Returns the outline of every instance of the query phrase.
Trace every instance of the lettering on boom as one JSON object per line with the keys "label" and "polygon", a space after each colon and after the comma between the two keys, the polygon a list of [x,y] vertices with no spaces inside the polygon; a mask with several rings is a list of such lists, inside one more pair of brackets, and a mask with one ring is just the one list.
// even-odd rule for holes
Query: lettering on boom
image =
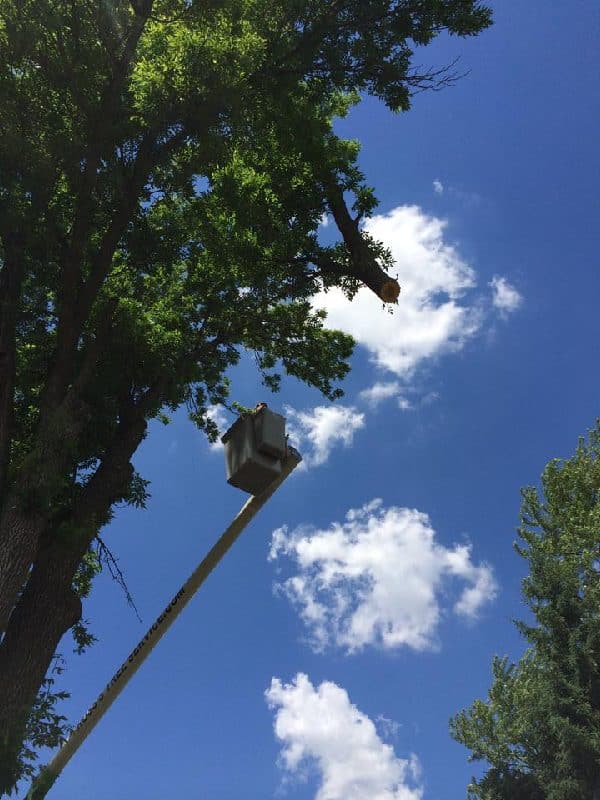
{"label": "lettering on boom", "polygon": [[156,620],[143,638],[137,645],[109,682],[102,693],[98,697],[94,703],[88,710],[77,725],[72,731],[71,736],[83,727],[93,714],[106,695],[132,663],[147,643],[152,635],[172,611],[186,592],[185,588],[182,587],[172,599],[170,603]]}

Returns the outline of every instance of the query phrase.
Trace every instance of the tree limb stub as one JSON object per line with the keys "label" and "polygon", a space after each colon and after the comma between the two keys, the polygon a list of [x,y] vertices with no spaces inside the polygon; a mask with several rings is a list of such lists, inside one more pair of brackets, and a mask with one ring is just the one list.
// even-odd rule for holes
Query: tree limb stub
{"label": "tree limb stub", "polygon": [[341,188],[333,181],[326,181],[326,187],[327,199],[336,224],[350,253],[352,262],[352,276],[357,278],[369,288],[385,303],[396,303],[400,293],[400,286],[398,282],[384,271],[378,263],[358,227],[358,221],[352,218],[344,200]]}

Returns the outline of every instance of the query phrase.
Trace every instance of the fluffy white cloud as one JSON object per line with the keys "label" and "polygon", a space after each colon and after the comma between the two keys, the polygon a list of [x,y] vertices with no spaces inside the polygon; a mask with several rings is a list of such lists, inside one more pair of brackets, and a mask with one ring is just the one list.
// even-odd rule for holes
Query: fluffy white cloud
{"label": "fluffy white cloud", "polygon": [[517,310],[521,305],[523,301],[523,297],[514,286],[509,283],[506,278],[499,276],[494,276],[490,284],[493,294],[492,301],[494,306],[503,316],[507,316],[508,314]]}
{"label": "fluffy white cloud", "polygon": [[444,192],[444,186],[442,183],[439,179],[435,179],[433,182],[433,188],[435,193],[439,195],[443,194]]}
{"label": "fluffy white cloud", "polygon": [[305,674],[299,673],[291,683],[285,684],[275,677],[265,695],[269,707],[275,711],[274,733],[282,745],[280,764],[289,775],[302,777],[304,769],[308,766],[316,767],[321,781],[314,800],[420,800],[423,790],[417,785],[420,777],[419,764],[415,756],[405,760],[397,757],[392,747],[381,740],[371,719],[352,704],[346,691],[335,683],[326,681],[315,688]]}
{"label": "fluffy white cloud", "polygon": [[287,428],[290,438],[290,442],[299,449],[303,456],[302,466],[306,467],[323,465],[328,459],[333,448],[338,444],[347,447],[352,444],[355,432],[366,424],[364,414],[359,412],[355,408],[341,405],[319,406],[302,412],[290,407],[286,407]]}
{"label": "fluffy white cloud", "polygon": [[382,312],[381,303],[372,292],[363,287],[351,303],[339,289],[320,294],[314,305],[327,309],[329,327],[341,329],[353,335],[359,344],[366,348],[377,365],[404,379],[410,378],[416,367],[426,360],[447,352],[459,350],[469,338],[475,334],[481,323],[481,314],[477,306],[462,303],[463,295],[475,285],[475,272],[462,258],[454,246],[444,240],[445,220],[427,214],[417,206],[401,206],[384,215],[375,216],[366,224],[366,231],[389,247],[395,259],[402,292],[398,305],[393,308],[393,313]]}
{"label": "fluffy white cloud", "polygon": [[375,500],[361,508],[349,510],[343,523],[334,522],[328,529],[318,530],[302,526],[290,532],[285,526],[273,532],[269,560],[287,557],[293,564],[296,572],[278,586],[296,607],[309,632],[314,650],[321,650],[330,645],[338,646],[351,653],[372,645],[387,649],[407,646],[415,650],[434,649],[437,645],[437,631],[444,612],[440,598],[454,598],[453,612],[461,617],[475,619],[483,604],[495,598],[497,589],[491,568],[485,564],[475,565],[469,544],[456,544],[449,548],[439,543],[427,515],[414,509],[395,507],[384,508],[380,500]]}

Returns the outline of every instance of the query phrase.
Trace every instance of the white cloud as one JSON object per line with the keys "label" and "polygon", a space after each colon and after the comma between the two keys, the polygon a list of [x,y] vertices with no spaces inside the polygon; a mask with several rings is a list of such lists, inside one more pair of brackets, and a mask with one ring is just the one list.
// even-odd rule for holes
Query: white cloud
{"label": "white cloud", "polygon": [[[476,567],[465,565],[465,571],[461,574],[468,580],[472,580],[473,584],[464,590],[454,605],[454,611],[457,615],[472,619],[476,618],[482,605],[495,597],[497,592],[497,587],[491,569],[485,565],[481,567]],[[467,550],[467,558],[471,555]]]}
{"label": "white cloud", "polygon": [[401,393],[402,389],[401,384],[397,381],[391,382],[377,382],[359,393],[359,398],[364,402],[373,410],[384,401],[391,398],[396,398],[398,407],[402,410],[410,410],[414,407],[409,399]]}
{"label": "white cloud", "polygon": [[459,617],[475,619],[483,604],[495,598],[497,587],[489,565],[473,563],[469,544],[456,544],[448,548],[436,541],[436,534],[427,515],[414,509],[395,507],[384,508],[380,500],[375,500],[361,508],[349,510],[343,523],[334,522],[328,529],[320,530],[302,526],[290,532],[284,527],[273,531],[269,560],[286,557],[294,564],[295,573],[278,586],[297,609],[310,635],[312,647],[318,651],[333,645],[352,653],[373,645],[388,650],[406,646],[418,651],[436,648],[438,628],[445,611],[441,606],[441,598],[455,598],[452,610]]}
{"label": "white cloud", "polygon": [[275,711],[274,732],[282,747],[279,761],[282,768],[291,776],[302,777],[307,767],[315,767],[321,780],[314,800],[421,800],[423,792],[418,783],[420,776],[419,762],[414,755],[405,760],[396,756],[393,747],[381,740],[371,719],[352,704],[345,689],[332,682],[325,681],[315,688],[305,674],[298,673],[291,683],[283,684],[279,678],[273,678],[270,687],[265,694],[269,707]]}
{"label": "white cloud", "polygon": [[443,194],[444,192],[444,186],[442,183],[439,179],[435,179],[433,182],[433,188],[435,193],[439,195]]}
{"label": "white cloud", "polygon": [[502,316],[506,316],[519,308],[523,302],[523,298],[516,288],[509,283],[506,278],[499,276],[494,276],[490,283],[493,293],[492,301],[495,308],[499,311]]}
{"label": "white cloud", "polygon": [[290,407],[286,407],[287,428],[290,438],[290,442],[299,449],[303,456],[302,466],[306,467],[319,466],[327,461],[333,448],[339,444],[348,447],[352,444],[355,432],[365,425],[364,414],[359,412],[354,408],[341,405],[332,405],[328,406],[319,406],[302,412]]}
{"label": "white cloud", "polygon": [[320,227],[326,228],[330,224],[330,220],[328,214],[324,212],[321,217],[319,223]]}
{"label": "white cloud", "polygon": [[384,400],[397,396],[400,392],[400,385],[398,381],[392,382],[377,382],[372,386],[360,392],[359,397],[373,408],[378,406]]}
{"label": "white cloud", "polygon": [[466,341],[476,333],[481,323],[481,314],[477,306],[462,303],[463,295],[475,285],[475,272],[462,258],[455,247],[444,240],[445,220],[427,214],[417,206],[401,206],[384,215],[375,216],[367,222],[366,231],[389,247],[394,257],[402,290],[399,301],[392,314],[382,311],[380,300],[368,289],[362,288],[351,303],[340,290],[334,289],[319,295],[315,304],[327,310],[329,327],[343,330],[352,334],[359,344],[367,349],[376,365],[405,380],[410,378],[417,367],[427,360],[462,348]]}
{"label": "white cloud", "polygon": [[230,427],[231,421],[227,417],[224,408],[218,404],[208,409],[207,416],[216,424],[219,431],[219,438],[214,442],[209,444],[211,451],[216,452],[223,449],[223,445],[220,440],[220,436]]}

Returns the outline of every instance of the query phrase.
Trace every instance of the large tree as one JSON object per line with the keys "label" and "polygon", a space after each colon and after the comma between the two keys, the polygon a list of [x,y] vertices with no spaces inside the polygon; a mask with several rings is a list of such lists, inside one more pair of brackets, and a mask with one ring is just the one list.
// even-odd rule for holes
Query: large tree
{"label": "large tree", "polygon": [[[0,593],[0,793],[9,790],[26,769],[32,745],[55,743],[61,729],[44,681],[61,637],[71,628],[82,646],[89,637],[81,624],[82,602],[98,567],[97,536],[117,502],[144,504],[145,484],[130,462],[150,421],[186,403],[197,426],[214,438],[216,431],[207,411],[228,396],[227,372],[244,351],[253,351],[267,386],[277,388],[279,370],[298,377],[333,399],[341,393],[335,384],[347,372],[352,343],[348,336],[327,330],[310,299],[325,287],[341,286],[351,295],[364,283],[388,303],[399,293],[386,250],[361,233],[360,221],[376,204],[356,164],[357,144],[337,138],[331,124],[365,93],[380,97],[392,110],[407,110],[412,92],[444,83],[450,76],[443,71],[420,72],[411,68],[412,51],[445,30],[461,36],[475,35],[490,23],[490,9],[472,0],[0,0]],[[341,234],[338,245],[322,247],[316,233],[322,213],[331,214]]]}
{"label": "large tree", "polygon": [[517,664],[503,657],[493,660],[493,681],[487,701],[478,701],[451,720],[452,735],[471,750],[471,760],[484,760],[489,766],[483,777],[469,785],[468,798],[484,800],[600,800],[600,421],[587,440],[581,440],[573,458],[550,461],[542,476],[542,493],[532,486],[523,491],[521,538],[516,550],[528,561],[529,573],[523,582],[523,597],[532,614],[532,620],[516,624],[530,646]]}

